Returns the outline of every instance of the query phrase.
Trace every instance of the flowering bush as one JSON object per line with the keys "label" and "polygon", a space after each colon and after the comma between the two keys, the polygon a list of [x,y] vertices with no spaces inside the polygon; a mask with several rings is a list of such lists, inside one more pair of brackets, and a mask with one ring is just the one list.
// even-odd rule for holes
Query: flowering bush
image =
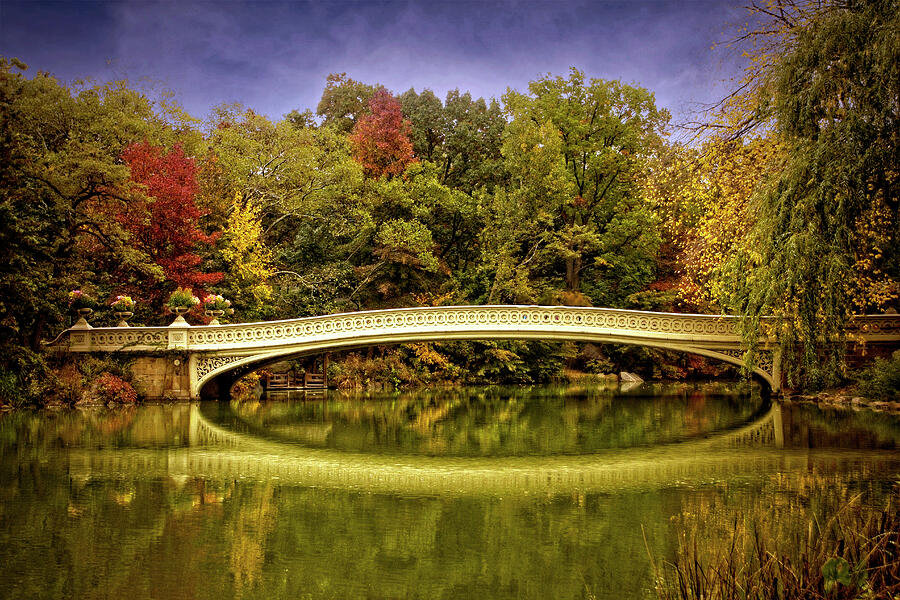
{"label": "flowering bush", "polygon": [[123,404],[133,404],[137,402],[137,394],[134,388],[131,384],[119,377],[108,372],[103,372],[96,381],[97,397],[105,403],[111,402]]}
{"label": "flowering bush", "polygon": [[70,291],[68,295],[70,307],[75,310],[86,308],[95,309],[97,304],[93,298],[79,289]]}
{"label": "flowering bush", "polygon": [[206,310],[215,310],[230,311],[231,301],[224,298],[223,296],[211,294],[205,297],[203,301]]}
{"label": "flowering bush", "polygon": [[192,308],[200,303],[200,299],[192,293],[191,288],[186,288],[178,287],[170,296],[167,302],[167,306],[172,309],[179,308]]}
{"label": "flowering bush", "polygon": [[116,312],[133,312],[136,302],[129,296],[123,295],[119,295],[110,303],[110,307]]}

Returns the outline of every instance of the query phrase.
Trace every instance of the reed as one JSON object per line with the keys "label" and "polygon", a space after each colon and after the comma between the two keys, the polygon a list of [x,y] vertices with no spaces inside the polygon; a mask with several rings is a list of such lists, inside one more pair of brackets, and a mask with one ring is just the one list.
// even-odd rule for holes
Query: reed
{"label": "reed", "polygon": [[656,593],[660,600],[782,600],[799,598],[816,600],[875,599],[899,600],[900,593],[900,486],[888,499],[883,509],[873,510],[862,505],[856,496],[826,522],[810,521],[805,536],[795,536],[790,548],[767,527],[761,526],[755,520],[735,521],[730,536],[714,541],[705,536],[699,524],[682,534],[674,560],[660,563],[652,561],[656,577]]}

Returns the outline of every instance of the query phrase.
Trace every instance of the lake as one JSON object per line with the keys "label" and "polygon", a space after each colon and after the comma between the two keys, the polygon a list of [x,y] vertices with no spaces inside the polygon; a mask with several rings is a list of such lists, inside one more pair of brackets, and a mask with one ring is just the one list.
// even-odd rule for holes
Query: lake
{"label": "lake", "polygon": [[736,521],[754,520],[788,543],[849,503],[878,509],[894,494],[900,475],[900,416],[889,414],[774,403],[746,384],[642,385],[629,390],[597,385],[558,387],[463,388],[381,395],[291,394],[243,403],[193,403],[6,413],[0,416],[0,598],[316,598],[653,598],[653,562],[672,557],[685,530],[712,544],[726,538]]}

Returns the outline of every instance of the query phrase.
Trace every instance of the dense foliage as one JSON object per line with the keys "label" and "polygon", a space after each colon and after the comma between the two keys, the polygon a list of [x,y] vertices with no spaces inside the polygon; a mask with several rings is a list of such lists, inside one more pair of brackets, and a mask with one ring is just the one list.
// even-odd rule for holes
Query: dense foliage
{"label": "dense foliage", "polygon": [[[587,77],[574,67],[565,77],[548,75],[490,102],[453,89],[442,102],[432,91],[394,93],[338,74],[329,75],[316,112],[295,110],[277,122],[239,105],[220,105],[202,122],[165,99],[154,99],[121,83],[64,86],[44,71],[31,76],[16,58],[0,62],[0,387],[8,391],[46,383],[41,345],[72,322],[67,295],[77,288],[98,300],[97,323],[114,324],[109,302],[125,293],[137,301],[132,324],[165,324],[164,299],[181,286],[199,295],[222,294],[234,302],[232,319],[256,320],[395,306],[496,303],[572,304],[673,311],[732,312],[747,315],[747,340],[757,339],[762,314],[785,316],[777,332],[796,359],[795,385],[833,383],[840,374],[840,344],[834,344],[851,314],[897,308],[900,274],[898,164],[900,101],[900,8],[895,0],[771,1],[751,7],[760,26],[740,35],[751,61],[744,80],[709,119],[695,142],[683,146],[668,139],[669,115],[644,88]],[[558,345],[468,343],[370,351],[364,360],[423,365],[414,381],[482,373],[484,380],[530,381],[549,378],[565,367],[590,370],[645,369],[661,357],[649,351]]]}

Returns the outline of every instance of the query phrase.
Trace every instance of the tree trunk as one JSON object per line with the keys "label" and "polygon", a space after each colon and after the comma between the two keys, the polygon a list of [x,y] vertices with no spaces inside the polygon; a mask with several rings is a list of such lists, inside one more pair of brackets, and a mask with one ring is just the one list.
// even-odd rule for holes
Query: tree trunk
{"label": "tree trunk", "polygon": [[574,257],[566,259],[566,290],[574,292],[580,291],[580,273],[582,266],[582,258],[581,254],[578,254]]}

